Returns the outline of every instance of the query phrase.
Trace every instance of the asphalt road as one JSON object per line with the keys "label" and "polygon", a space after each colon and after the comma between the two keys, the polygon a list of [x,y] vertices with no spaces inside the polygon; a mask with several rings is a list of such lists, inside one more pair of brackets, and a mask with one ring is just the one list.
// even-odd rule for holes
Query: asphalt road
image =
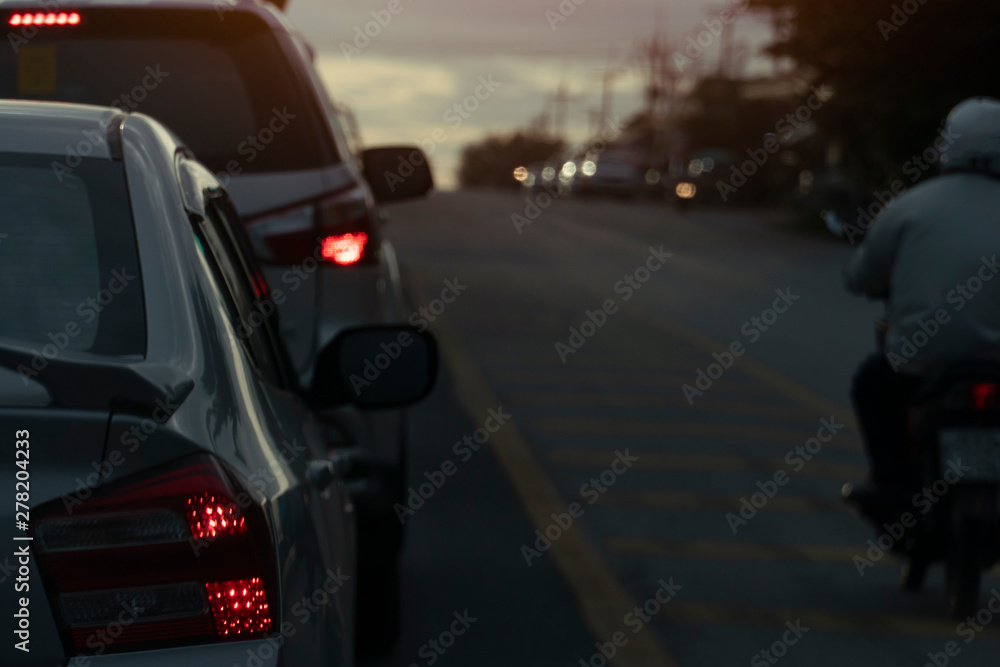
{"label": "asphalt road", "polygon": [[[900,592],[893,558],[868,552],[872,530],[837,501],[841,484],[864,476],[864,459],[847,399],[850,378],[861,357],[874,347],[870,320],[880,308],[845,294],[838,275],[850,249],[835,243],[778,232],[750,213],[698,211],[683,215],[655,204],[573,200],[553,202],[529,224],[514,224],[513,213],[528,219],[524,195],[464,191],[394,208],[387,231],[400,256],[416,318],[426,319],[441,341],[444,375],[437,391],[412,414],[410,484],[429,497],[406,518],[409,532],[403,563],[405,610],[403,639],[386,665],[603,665],[602,647],[621,666],[836,665],[995,665],[1000,647],[1000,622],[975,631],[944,620],[943,573],[936,568],[921,595]],[[983,608],[999,578],[984,579]]]}

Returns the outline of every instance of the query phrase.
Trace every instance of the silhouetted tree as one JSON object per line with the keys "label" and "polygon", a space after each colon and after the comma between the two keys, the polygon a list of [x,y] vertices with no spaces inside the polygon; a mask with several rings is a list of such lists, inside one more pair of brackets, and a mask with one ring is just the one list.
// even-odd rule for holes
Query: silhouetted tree
{"label": "silhouetted tree", "polygon": [[565,148],[561,141],[546,135],[527,132],[517,132],[509,135],[490,135],[478,142],[467,145],[463,148],[459,172],[459,180],[462,186],[518,187],[518,183],[512,178],[515,168],[543,162],[561,152]]}
{"label": "silhouetted tree", "polygon": [[1000,3],[975,0],[750,0],[752,8],[772,14],[778,37],[769,50],[775,56],[789,58],[815,74],[815,81],[832,87],[836,94],[813,119],[827,137],[842,139],[848,167],[860,177],[878,182],[899,172],[902,165],[931,141],[948,110],[964,98],[983,95],[1000,98],[1000,42],[997,38],[997,27],[1000,23]]}

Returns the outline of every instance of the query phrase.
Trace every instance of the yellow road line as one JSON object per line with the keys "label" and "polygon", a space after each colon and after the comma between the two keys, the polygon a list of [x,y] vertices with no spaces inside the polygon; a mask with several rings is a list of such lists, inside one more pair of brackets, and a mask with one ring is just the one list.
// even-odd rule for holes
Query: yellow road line
{"label": "yellow road line", "polygon": [[[503,384],[548,385],[588,385],[601,386],[618,384],[632,386],[662,387],[671,397],[676,396],[682,399],[681,386],[695,382],[693,373],[652,372],[625,368],[619,371],[575,371],[571,369],[555,366],[546,370],[500,369],[488,371],[491,378]],[[767,392],[770,388],[757,381],[722,377],[713,388],[722,393],[759,394]]]}
{"label": "yellow road line", "polygon": [[[799,561],[816,564],[854,564],[854,556],[865,557],[865,546],[833,546],[817,545],[761,544],[743,542],[667,541],[648,538],[610,537],[607,541],[608,548],[613,552],[625,555],[682,558],[705,560],[763,561],[780,562]],[[874,563],[878,566],[895,564],[894,559],[884,558]]]}
{"label": "yellow road line", "polygon": [[[799,621],[812,631],[839,633],[851,633],[930,637],[937,637],[943,640],[956,639],[956,624],[941,617],[924,617],[848,612],[831,612],[809,609],[769,607],[741,607],[679,601],[664,606],[659,616],[678,623],[754,626],[782,628],[786,623]],[[985,633],[995,637],[1000,629],[988,627]]]}
{"label": "yellow road line", "polygon": [[[623,629],[624,616],[636,606],[577,522],[564,532],[547,553],[566,579],[575,596],[585,624],[595,639],[604,642]],[[551,514],[566,511],[567,504],[517,428],[516,416],[490,437],[489,445],[519,498],[531,523],[542,531],[552,522]],[[441,353],[454,379],[457,397],[473,423],[481,423],[487,409],[503,405],[486,381],[474,358],[443,320],[438,319],[433,328],[441,344]],[[673,667],[677,665],[654,632],[633,635],[610,662],[614,667]],[[428,302],[413,282],[409,281],[414,303]]]}
{"label": "yellow road line", "polygon": [[[756,441],[784,445],[804,444],[807,439],[814,437],[816,429],[789,429],[763,425],[698,422],[676,422],[656,420],[606,419],[560,417],[555,418],[539,417],[527,420],[528,428],[548,433],[581,434],[608,436],[649,436],[719,438]],[[839,434],[822,446],[860,450],[860,443],[856,438]]]}
{"label": "yellow road line", "polygon": [[[747,374],[759,380],[798,404],[813,410],[820,416],[836,415],[837,419],[856,432],[858,427],[851,410],[808,388],[766,365],[744,355],[736,360],[734,369]],[[633,318],[644,321],[649,325],[702,350],[709,354],[727,349],[728,345],[715,340],[659,314],[632,308],[627,311]],[[701,399],[708,400],[711,389]]]}
{"label": "yellow road line", "polygon": [[[812,477],[824,477],[848,481],[862,479],[867,473],[867,467],[862,465],[842,464],[815,460],[807,462],[797,473],[782,459],[753,459],[744,457],[723,455],[682,454],[638,451],[633,449],[630,453],[640,458],[631,467],[636,470],[671,471],[692,470],[722,472],[753,472],[785,470],[790,474]],[[612,455],[608,452],[601,450],[560,449],[549,452],[547,459],[555,465],[582,467],[606,468]]]}
{"label": "yellow road line", "polygon": [[[743,495],[703,494],[669,491],[625,491],[609,490],[602,500],[602,504],[673,510],[681,509],[690,510],[713,510],[738,513],[741,505],[741,498],[748,498],[759,489],[752,489]],[[846,507],[837,501],[812,498],[804,496],[779,493],[769,500],[760,511],[771,512],[804,513],[826,512],[841,513],[847,511]]]}
{"label": "yellow road line", "polygon": [[689,406],[680,394],[675,397],[646,393],[620,392],[601,389],[574,391],[514,390],[508,393],[518,402],[541,407],[603,407],[626,408],[673,408],[693,412],[760,417],[800,423],[816,424],[818,420],[816,414],[797,405],[782,405],[774,403],[714,400]]}

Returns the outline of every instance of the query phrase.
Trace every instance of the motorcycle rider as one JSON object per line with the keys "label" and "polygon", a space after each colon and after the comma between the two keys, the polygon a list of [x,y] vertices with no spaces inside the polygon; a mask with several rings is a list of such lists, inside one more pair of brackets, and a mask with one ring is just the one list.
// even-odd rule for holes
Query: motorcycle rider
{"label": "motorcycle rider", "polygon": [[850,498],[863,504],[900,496],[908,454],[907,407],[923,376],[934,367],[965,359],[1000,358],[1000,283],[993,280],[1000,268],[1000,100],[974,97],[959,104],[949,113],[942,136],[941,174],[901,194],[879,215],[845,268],[844,281],[850,292],[886,300],[887,333],[883,352],[875,352],[862,363],[853,381],[852,398],[870,461],[870,486],[850,490]]}

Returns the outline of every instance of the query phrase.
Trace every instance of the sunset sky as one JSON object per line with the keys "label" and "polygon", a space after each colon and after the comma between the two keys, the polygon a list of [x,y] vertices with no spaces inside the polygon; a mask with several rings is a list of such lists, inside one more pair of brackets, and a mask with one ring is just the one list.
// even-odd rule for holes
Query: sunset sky
{"label": "sunset sky", "polygon": [[[544,111],[562,80],[569,95],[567,126],[570,141],[585,141],[600,103],[601,76],[609,59],[617,66],[627,66],[637,39],[650,38],[658,25],[660,35],[682,46],[706,29],[702,22],[735,3],[697,0],[584,0],[578,6],[571,0],[553,0],[512,0],[491,4],[452,0],[398,0],[352,1],[290,0],[287,14],[317,48],[317,66],[335,99],[355,109],[366,144],[424,141],[435,149],[431,160],[440,186],[453,187],[462,145],[492,131],[509,131],[523,126]],[[746,74],[769,72],[770,62],[758,54],[770,35],[766,22],[743,11],[737,24],[724,27],[744,49],[740,60]],[[641,80],[636,72],[615,79],[612,113],[624,120],[641,107]],[[480,77],[491,80],[499,85],[465,119],[449,109],[475,93]],[[715,71],[721,39],[715,39],[686,71]],[[446,139],[440,143],[432,142],[431,134],[440,127]],[[368,44],[357,33],[366,29],[372,36]],[[480,87],[480,95],[486,97],[488,89]],[[385,25],[377,25],[374,11]]]}

